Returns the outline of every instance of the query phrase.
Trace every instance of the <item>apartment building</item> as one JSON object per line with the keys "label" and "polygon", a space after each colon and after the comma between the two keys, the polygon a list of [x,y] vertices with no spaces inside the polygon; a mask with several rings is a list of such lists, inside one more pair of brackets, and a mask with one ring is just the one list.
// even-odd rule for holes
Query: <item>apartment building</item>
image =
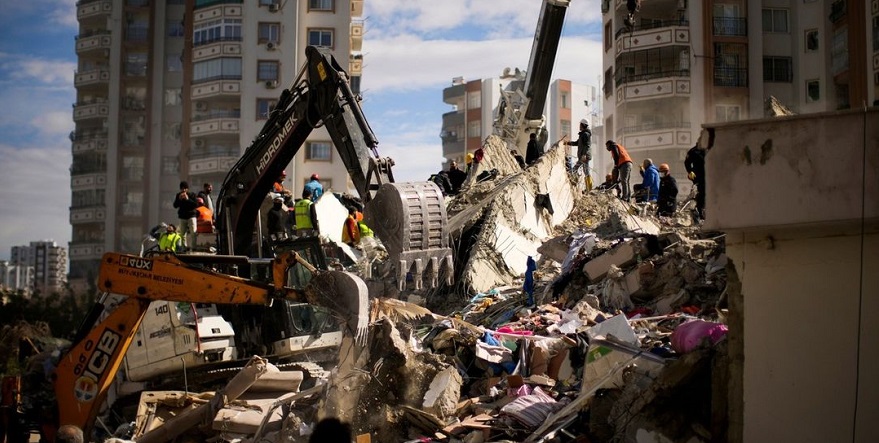
{"label": "apartment building", "polygon": [[[71,133],[72,144],[70,278],[91,282],[96,275],[99,260],[104,251],[138,252],[145,233],[159,222],[178,222],[172,202],[181,180],[187,180],[194,191],[209,183],[218,191],[229,168],[252,142],[282,90],[292,84],[304,59],[306,45],[330,46],[341,63],[347,62],[355,92],[360,88],[363,0],[242,1],[238,0],[81,0],[76,4],[80,30],[75,43],[79,63],[75,78],[77,101],[74,105],[75,131]],[[288,168],[288,188],[299,189],[312,173],[319,173],[326,188],[349,189],[347,175],[326,131],[316,130]]]}
{"label": "apartment building", "polygon": [[0,288],[11,290],[21,290],[29,294],[37,292],[46,295],[62,291],[67,281],[66,277],[67,269],[67,252],[66,248],[59,246],[52,240],[30,242],[28,246],[15,246],[11,248],[10,260],[0,262]]}
{"label": "apartment building", "polygon": [[[670,164],[674,175],[681,179],[685,174],[682,164],[686,151],[697,142],[702,124],[764,117],[764,101],[772,95],[795,113],[810,113],[846,109],[876,102],[879,71],[879,1],[813,0],[653,0],[643,2],[632,27],[625,26],[626,0],[603,0],[602,4],[604,55],[604,124],[607,136],[624,145],[638,162],[647,157]],[[600,150],[599,165],[609,169],[612,163],[605,150]]]}
{"label": "apartment building", "polygon": [[[494,78],[479,79],[466,81],[461,77],[454,78],[451,85],[443,90],[443,102],[452,106],[453,110],[443,114],[441,135],[443,156],[447,163],[454,160],[462,164],[467,153],[471,153],[480,148],[485,138],[492,134],[502,90],[522,89],[525,81],[525,72],[518,69],[505,68],[501,76]],[[548,134],[549,146],[566,134],[576,141],[580,119],[587,118],[593,128],[601,122],[597,112],[598,93],[595,87],[574,83],[570,80],[558,79],[549,84],[544,112]],[[524,157],[526,146],[522,146],[519,151]]]}

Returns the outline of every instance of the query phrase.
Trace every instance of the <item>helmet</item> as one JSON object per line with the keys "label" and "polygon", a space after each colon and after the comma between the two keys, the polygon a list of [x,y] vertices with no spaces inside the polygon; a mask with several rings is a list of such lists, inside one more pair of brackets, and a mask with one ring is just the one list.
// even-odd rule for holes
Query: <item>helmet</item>
{"label": "helmet", "polygon": [[200,205],[204,205],[204,201],[203,198],[200,197],[196,199],[197,203],[202,204]]}
{"label": "helmet", "polygon": [[316,173],[315,173],[311,175],[311,180],[319,180],[319,175]]}
{"label": "helmet", "polygon": [[583,125],[589,126],[587,125],[589,124],[587,119],[584,118],[580,120],[580,124]]}
{"label": "helmet", "polygon": [[465,159],[466,157],[466,163],[469,164],[473,161],[474,156],[473,153],[467,153]]}
{"label": "helmet", "polygon": [[658,169],[662,172],[669,172],[670,169],[669,168],[668,164],[664,163],[663,163],[659,165]]}
{"label": "helmet", "polygon": [[284,171],[283,169],[280,173],[280,177],[282,177],[282,178],[287,176],[285,169]]}

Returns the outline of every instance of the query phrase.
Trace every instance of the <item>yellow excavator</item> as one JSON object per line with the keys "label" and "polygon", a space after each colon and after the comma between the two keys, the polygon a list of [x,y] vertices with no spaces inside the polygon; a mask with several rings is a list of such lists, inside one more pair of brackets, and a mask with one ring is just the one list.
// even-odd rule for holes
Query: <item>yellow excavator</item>
{"label": "yellow excavator", "polygon": [[[128,296],[115,307],[96,306],[90,327],[83,328],[84,333],[60,359],[54,371],[54,388],[57,405],[57,426],[70,425],[79,427],[88,435],[125,355],[152,301],[165,300],[182,302],[269,306],[274,303],[287,301],[304,302],[328,308],[340,318],[344,334],[354,338],[361,345],[365,343],[368,323],[368,303],[365,283],[358,276],[342,271],[320,271],[312,267],[294,251],[274,257],[271,264],[272,285],[217,272],[196,263],[186,263],[172,253],[144,257],[114,253],[104,254],[101,264],[98,285],[100,290]],[[289,274],[297,267],[303,267],[313,274],[305,290],[287,286]],[[243,263],[249,260],[242,256],[223,256],[222,261]]]}

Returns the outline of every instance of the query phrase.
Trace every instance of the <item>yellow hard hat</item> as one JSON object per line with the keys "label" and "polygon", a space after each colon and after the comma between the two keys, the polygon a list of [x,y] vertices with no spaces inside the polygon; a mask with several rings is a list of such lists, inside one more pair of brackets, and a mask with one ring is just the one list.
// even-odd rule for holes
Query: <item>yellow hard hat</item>
{"label": "yellow hard hat", "polygon": [[473,153],[467,153],[465,158],[466,163],[469,164],[473,161],[474,155]]}

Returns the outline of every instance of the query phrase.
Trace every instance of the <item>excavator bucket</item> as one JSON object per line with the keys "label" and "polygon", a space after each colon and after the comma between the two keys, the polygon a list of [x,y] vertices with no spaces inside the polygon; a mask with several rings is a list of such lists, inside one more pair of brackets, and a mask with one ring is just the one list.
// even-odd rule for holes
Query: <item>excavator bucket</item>
{"label": "excavator bucket", "polygon": [[381,186],[375,196],[366,206],[364,210],[365,223],[372,228],[383,243],[389,254],[389,258],[396,266],[398,286],[401,291],[406,288],[407,278],[411,278],[415,290],[421,289],[425,279],[429,287],[436,287],[441,279],[448,285],[452,284],[454,265],[452,252],[449,246],[449,236],[444,196],[437,185],[431,182],[415,182],[411,183],[386,183]]}
{"label": "excavator bucket", "polygon": [[366,345],[369,319],[369,313],[368,290],[364,281],[355,275],[347,272],[339,271],[316,271],[309,283],[304,290],[307,302],[311,304],[326,307],[341,318],[343,322],[343,327],[347,329],[343,334],[353,336],[356,343],[362,347]]}

